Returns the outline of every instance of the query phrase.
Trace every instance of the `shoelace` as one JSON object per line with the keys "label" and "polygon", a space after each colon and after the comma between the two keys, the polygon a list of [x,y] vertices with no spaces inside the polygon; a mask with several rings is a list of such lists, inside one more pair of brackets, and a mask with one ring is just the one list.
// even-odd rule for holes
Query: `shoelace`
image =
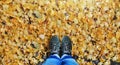
{"label": "shoelace", "polygon": [[[54,50],[55,51],[57,51],[58,48],[56,47],[59,47],[56,43],[52,42],[53,44],[52,43],[52,48],[51,52],[52,51]],[[57,43],[59,43],[58,41]]]}
{"label": "shoelace", "polygon": [[65,46],[64,50],[66,51],[66,50],[70,51],[70,49],[69,42],[65,42],[64,46]]}

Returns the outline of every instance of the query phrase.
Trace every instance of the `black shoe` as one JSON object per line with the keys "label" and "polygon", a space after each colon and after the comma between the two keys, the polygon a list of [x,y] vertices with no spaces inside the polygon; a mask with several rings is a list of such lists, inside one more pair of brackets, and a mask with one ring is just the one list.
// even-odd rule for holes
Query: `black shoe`
{"label": "black shoe", "polygon": [[62,51],[62,55],[65,54],[71,55],[72,46],[72,42],[68,36],[64,36],[62,40],[61,51]]}
{"label": "black shoe", "polygon": [[55,35],[54,37],[53,35],[50,41],[50,54],[59,54],[60,48],[60,42],[58,36]]}

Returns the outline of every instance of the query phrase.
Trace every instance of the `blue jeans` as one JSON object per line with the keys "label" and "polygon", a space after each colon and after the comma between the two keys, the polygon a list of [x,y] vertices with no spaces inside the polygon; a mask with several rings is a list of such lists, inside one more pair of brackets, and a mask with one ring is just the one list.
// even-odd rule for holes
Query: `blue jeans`
{"label": "blue jeans", "polygon": [[55,55],[49,55],[51,56],[47,59],[46,60],[42,65],[80,65],[75,61],[76,60],[72,58],[72,56],[65,54],[60,58],[58,54],[53,54]]}

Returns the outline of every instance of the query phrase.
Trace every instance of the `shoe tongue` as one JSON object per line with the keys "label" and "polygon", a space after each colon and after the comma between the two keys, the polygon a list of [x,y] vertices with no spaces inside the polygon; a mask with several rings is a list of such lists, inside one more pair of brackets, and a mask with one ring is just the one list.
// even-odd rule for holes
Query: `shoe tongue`
{"label": "shoe tongue", "polygon": [[58,43],[60,41],[51,41],[51,43]]}
{"label": "shoe tongue", "polygon": [[65,45],[68,45],[70,43],[67,41],[65,41]]}

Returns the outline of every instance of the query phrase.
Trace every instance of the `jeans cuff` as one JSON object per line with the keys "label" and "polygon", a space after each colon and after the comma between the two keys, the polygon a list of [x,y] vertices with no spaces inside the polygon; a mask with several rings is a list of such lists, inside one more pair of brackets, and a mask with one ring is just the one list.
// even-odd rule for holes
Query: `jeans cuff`
{"label": "jeans cuff", "polygon": [[60,59],[59,55],[57,54],[53,54],[52,56],[51,54],[49,58],[53,58]]}
{"label": "jeans cuff", "polygon": [[62,55],[61,59],[67,59],[65,58],[69,59],[67,58],[72,58],[72,56],[67,54],[63,54],[65,55]]}

